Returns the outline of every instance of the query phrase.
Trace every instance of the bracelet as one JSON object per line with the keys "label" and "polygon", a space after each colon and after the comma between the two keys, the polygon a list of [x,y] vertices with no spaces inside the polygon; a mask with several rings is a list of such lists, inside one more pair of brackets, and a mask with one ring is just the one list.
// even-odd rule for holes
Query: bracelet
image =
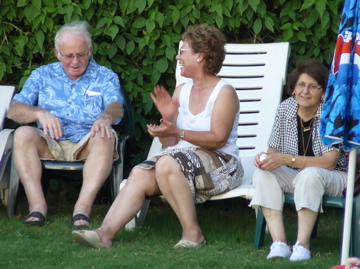
{"label": "bracelet", "polygon": [[296,160],[294,155],[293,154],[291,161],[291,166],[293,166],[293,165]]}

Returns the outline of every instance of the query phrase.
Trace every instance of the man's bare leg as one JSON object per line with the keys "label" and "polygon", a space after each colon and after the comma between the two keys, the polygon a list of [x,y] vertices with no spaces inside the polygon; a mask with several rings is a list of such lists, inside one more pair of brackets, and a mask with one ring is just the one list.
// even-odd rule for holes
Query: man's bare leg
{"label": "man's bare leg", "polygon": [[[41,183],[42,167],[40,157],[54,158],[49,150],[46,142],[33,127],[27,126],[22,126],[15,131],[14,142],[14,156],[15,166],[21,182],[23,184],[29,205],[29,212],[39,211],[41,213],[46,217],[47,213],[47,206]],[[37,218],[29,218],[28,221],[35,221],[40,220]]]}
{"label": "man's bare leg", "polygon": [[[82,214],[89,216],[91,212],[92,206],[98,192],[108,177],[111,171],[113,163],[114,146],[115,138],[101,138],[100,133],[97,133],[94,138],[90,138],[87,144],[78,155],[79,160],[87,156],[84,166],[83,173],[83,182],[79,197],[75,205],[73,215]],[[74,222],[74,226],[89,226],[88,222],[84,220],[79,220]]]}

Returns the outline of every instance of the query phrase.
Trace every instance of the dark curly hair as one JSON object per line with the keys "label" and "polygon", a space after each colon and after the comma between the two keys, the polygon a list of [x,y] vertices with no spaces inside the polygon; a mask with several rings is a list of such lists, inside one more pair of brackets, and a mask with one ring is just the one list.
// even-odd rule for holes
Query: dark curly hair
{"label": "dark curly hair", "polygon": [[211,74],[217,74],[220,70],[226,54],[225,47],[226,40],[224,35],[216,28],[202,24],[198,25],[189,26],[183,34],[182,36],[182,40],[190,43],[190,45],[194,53],[202,53],[206,62],[205,72]]}
{"label": "dark curly hair", "polygon": [[315,79],[322,88],[322,91],[325,92],[329,75],[329,69],[323,64],[318,60],[314,59],[310,59],[299,62],[298,62],[294,71],[289,74],[287,78],[287,94],[291,95],[295,88],[295,86],[301,74],[305,73]]}

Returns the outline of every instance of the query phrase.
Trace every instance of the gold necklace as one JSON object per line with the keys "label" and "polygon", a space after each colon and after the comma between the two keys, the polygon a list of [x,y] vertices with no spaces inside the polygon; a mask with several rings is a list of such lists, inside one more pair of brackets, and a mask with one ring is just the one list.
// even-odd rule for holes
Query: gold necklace
{"label": "gold necklace", "polygon": [[307,151],[310,143],[312,132],[310,132],[308,141],[307,142],[306,148],[305,149],[304,136],[304,132],[306,132],[310,130],[312,131],[313,124],[314,118],[312,120],[309,126],[305,128],[304,129],[302,118],[301,120],[301,116],[300,119],[301,125],[303,132],[301,132],[302,138],[303,152],[303,156],[306,156]]}
{"label": "gold necklace", "polygon": [[306,132],[312,129],[313,121],[314,123],[314,119],[313,117],[310,123],[309,126],[305,127],[303,126],[303,122],[300,116],[301,125],[303,132]]}

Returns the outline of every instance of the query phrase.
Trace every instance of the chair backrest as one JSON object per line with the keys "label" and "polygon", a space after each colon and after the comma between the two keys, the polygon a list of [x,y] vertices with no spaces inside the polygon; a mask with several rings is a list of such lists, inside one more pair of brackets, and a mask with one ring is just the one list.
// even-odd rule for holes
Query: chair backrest
{"label": "chair backrest", "polygon": [[124,87],[121,84],[121,91],[123,95],[124,101],[123,99],[123,104],[124,116],[120,123],[118,125],[114,126],[113,125],[114,129],[120,132],[120,136],[125,137],[125,139],[129,138],[133,133],[135,128],[134,117],[134,116],[130,100],[126,91]]}
{"label": "chair backrest", "polygon": [[5,119],[13,96],[15,91],[15,87],[13,86],[0,85],[0,132],[4,127]]}
{"label": "chair backrest", "polygon": [[[290,47],[288,42],[280,42],[278,43],[244,44],[226,44],[226,56],[222,67],[218,75],[219,77],[223,78],[233,85],[237,92],[240,102],[240,112],[237,144],[240,150],[240,157],[245,157],[254,156],[259,152],[267,150],[267,143],[272,127],[277,107],[281,101],[283,85],[285,85],[288,58],[290,53]],[[176,81],[177,85],[185,82],[189,79],[180,75],[180,65],[177,61],[176,72]],[[181,48],[183,42],[180,42],[179,49]]]}

